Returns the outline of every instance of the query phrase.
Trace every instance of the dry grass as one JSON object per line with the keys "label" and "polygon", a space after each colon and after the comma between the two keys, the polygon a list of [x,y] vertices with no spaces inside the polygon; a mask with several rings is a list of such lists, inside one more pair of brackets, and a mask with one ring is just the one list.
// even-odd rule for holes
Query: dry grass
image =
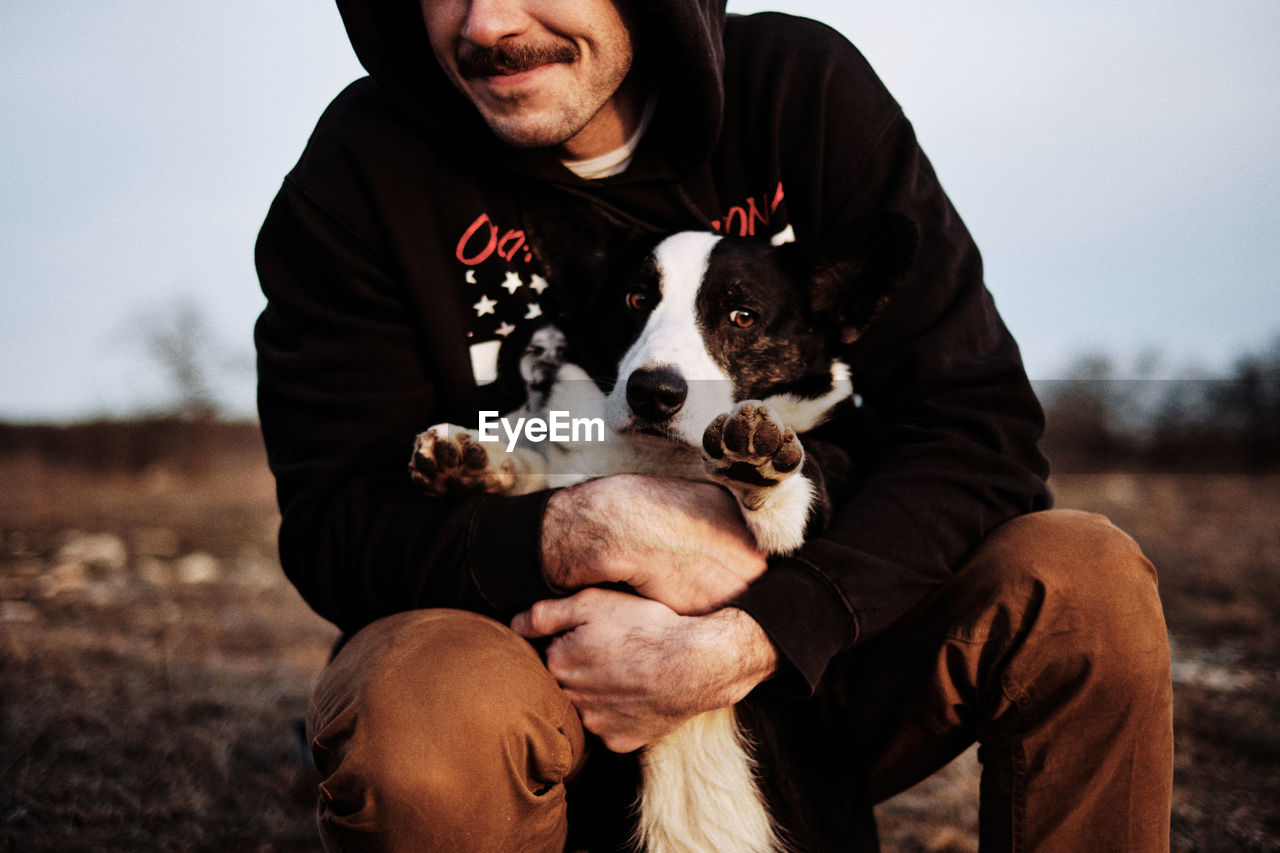
{"label": "dry grass", "polygon": [[[6,484],[0,520],[0,848],[8,850],[317,850],[312,821],[313,781],[302,767],[292,730],[336,632],[307,609],[280,574],[274,555],[275,509],[260,453],[240,449],[219,456],[198,479],[187,479],[161,467],[128,476],[53,465],[35,454],[0,457],[0,481]],[[1056,484],[1060,504],[1103,511],[1136,536],[1162,571],[1162,592],[1175,645],[1178,745],[1174,849],[1275,849],[1280,838],[1280,738],[1277,666],[1280,662],[1280,478],[1092,475],[1061,478]],[[972,751],[935,777],[879,808],[887,850],[975,850],[977,767]]]}
{"label": "dry grass", "polygon": [[213,471],[193,483],[159,468],[139,475],[84,476],[29,456],[0,463],[0,478],[12,486],[0,516],[0,824],[5,827],[0,847],[17,850],[317,850],[311,815],[315,784],[304,771],[292,734],[315,674],[323,664],[336,632],[308,610],[280,573],[274,554],[275,511],[269,478],[258,455],[223,459]]}

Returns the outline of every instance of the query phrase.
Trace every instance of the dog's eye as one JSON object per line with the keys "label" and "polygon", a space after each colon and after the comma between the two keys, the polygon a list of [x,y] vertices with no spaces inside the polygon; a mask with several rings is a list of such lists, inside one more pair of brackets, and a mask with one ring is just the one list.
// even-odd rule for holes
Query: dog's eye
{"label": "dog's eye", "polygon": [[647,292],[639,287],[626,292],[624,299],[626,307],[631,310],[639,312],[649,310],[649,298]]}
{"label": "dog's eye", "polygon": [[756,320],[756,316],[754,312],[744,309],[736,309],[729,312],[729,319],[732,324],[740,328],[747,328],[753,325]]}

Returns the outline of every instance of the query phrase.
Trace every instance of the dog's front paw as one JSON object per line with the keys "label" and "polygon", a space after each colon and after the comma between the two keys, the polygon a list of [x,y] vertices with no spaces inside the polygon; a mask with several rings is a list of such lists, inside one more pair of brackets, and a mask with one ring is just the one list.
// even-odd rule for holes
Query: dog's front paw
{"label": "dog's front paw", "polygon": [[796,432],[786,426],[772,410],[758,401],[743,401],[728,413],[719,416],[706,428],[703,438],[703,464],[711,477],[730,486],[749,486],[751,493],[776,485],[798,470],[804,460],[804,451]]}
{"label": "dog's front paw", "polygon": [[465,495],[481,493],[505,493],[512,487],[514,476],[510,460],[495,460],[471,431],[452,425],[438,425],[417,436],[409,465],[411,479],[423,490],[434,495]]}

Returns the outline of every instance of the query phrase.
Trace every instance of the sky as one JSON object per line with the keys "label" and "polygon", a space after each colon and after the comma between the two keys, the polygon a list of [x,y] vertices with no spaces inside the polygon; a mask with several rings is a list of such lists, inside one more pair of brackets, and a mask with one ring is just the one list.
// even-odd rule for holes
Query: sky
{"label": "sky", "polygon": [[[731,0],[730,11],[774,9],[817,18],[839,29],[861,49],[906,111],[957,208],[982,248],[989,287],[1020,344],[1032,379],[1065,378],[1084,354],[1109,353],[1120,375],[1188,376],[1227,370],[1240,354],[1265,347],[1280,334],[1280,232],[1280,2],[1259,0],[1212,4],[1186,0],[1060,3],[820,0],[763,3]],[[252,323],[264,304],[253,269],[252,244],[267,207],[327,102],[361,72],[333,5],[309,0],[233,0],[196,4],[156,0],[16,0],[0,5],[0,421],[51,421],[140,413],[170,403],[173,390],[148,345],[185,310],[200,317],[218,400],[231,415],[253,414]]]}

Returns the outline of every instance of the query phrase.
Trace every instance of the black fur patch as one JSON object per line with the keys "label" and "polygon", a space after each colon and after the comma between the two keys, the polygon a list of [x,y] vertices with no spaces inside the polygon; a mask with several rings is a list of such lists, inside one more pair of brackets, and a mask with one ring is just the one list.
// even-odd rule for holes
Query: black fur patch
{"label": "black fur patch", "polygon": [[[715,245],[696,300],[697,320],[709,353],[726,374],[733,377],[735,399],[762,399],[785,390],[805,396],[818,396],[831,389],[830,360],[823,333],[806,318],[807,293],[804,273],[786,247],[774,247],[764,242],[725,237]],[[752,318],[748,326],[738,322],[742,311]]]}

